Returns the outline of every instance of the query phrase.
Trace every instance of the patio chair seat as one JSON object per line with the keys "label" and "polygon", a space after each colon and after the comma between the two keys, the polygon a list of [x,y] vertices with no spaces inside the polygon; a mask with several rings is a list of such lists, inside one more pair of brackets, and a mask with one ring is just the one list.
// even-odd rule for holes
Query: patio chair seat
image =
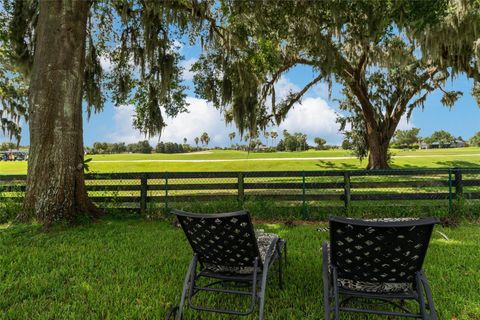
{"label": "patio chair seat", "polygon": [[[267,259],[267,255],[271,255],[275,252],[269,252],[269,247],[270,249],[273,243],[279,240],[278,235],[271,233],[266,233],[262,231],[255,231],[255,235],[260,255],[260,260],[263,264]],[[250,274],[255,271],[253,267],[241,267],[221,266],[213,264],[205,263],[205,267],[208,271],[217,273],[240,274]]]}
{"label": "patio chair seat", "polygon": [[338,284],[342,289],[354,291],[374,293],[388,294],[395,293],[395,294],[402,293],[412,293],[412,285],[408,283],[394,283],[372,282],[358,281],[347,279],[337,279]]}
{"label": "patio chair seat", "polygon": [[[397,283],[375,282],[359,281],[350,279],[346,279],[338,278],[337,281],[339,287],[345,290],[374,293],[385,294],[393,293],[396,294],[406,293],[410,294],[413,292],[411,283],[403,283],[401,282]],[[375,221],[401,221],[416,220],[407,218],[402,220],[394,219],[379,219]],[[331,245],[327,244],[328,252],[328,261],[330,265],[330,246]],[[369,219],[364,221],[374,221]]]}

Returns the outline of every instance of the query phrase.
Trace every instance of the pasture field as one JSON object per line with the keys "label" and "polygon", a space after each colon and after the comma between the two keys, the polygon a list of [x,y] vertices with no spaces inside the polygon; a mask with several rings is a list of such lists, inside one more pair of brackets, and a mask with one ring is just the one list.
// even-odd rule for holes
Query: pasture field
{"label": "pasture field", "polygon": [[[191,256],[191,250],[181,230],[172,226],[172,222],[135,219],[102,219],[96,223],[70,228],[59,226],[46,233],[37,225],[0,225],[0,319],[164,319],[167,310],[178,303],[184,278]],[[480,293],[478,289],[480,276],[480,224],[466,223],[454,229],[435,227],[449,238],[434,232],[425,264],[425,270],[430,282],[440,319],[480,320]],[[275,232],[287,240],[289,245],[289,263],[285,273],[286,278],[284,291],[277,289],[274,275],[267,286],[266,319],[323,319],[322,267],[321,243],[329,238],[324,223],[288,225],[277,223],[257,225],[269,232]],[[238,319],[205,313],[194,313],[188,310],[185,319]],[[240,302],[223,296],[214,298],[210,296],[204,301],[219,306]],[[364,315],[344,315],[341,319],[356,320],[365,319]],[[372,320],[385,318],[370,316]],[[257,318],[252,315],[245,320]]]}
{"label": "pasture field", "polygon": [[[179,302],[183,280],[192,254],[185,237],[159,209],[168,206],[161,200],[150,204],[146,213],[133,219],[115,212],[94,224],[82,225],[73,228],[57,225],[45,234],[39,225],[0,224],[0,319],[163,319],[168,309]],[[289,265],[286,271],[286,285],[283,291],[276,289],[274,276],[267,289],[266,319],[323,319],[323,303],[321,269],[321,243],[329,238],[325,222],[294,222],[304,218],[301,201],[280,203],[274,200],[261,201],[255,197],[267,191],[246,189],[244,206],[267,232],[276,232],[289,242]],[[215,150],[205,153],[168,155],[149,154],[92,155],[90,173],[186,171],[260,171],[362,169],[365,165],[343,150],[272,153],[251,153]],[[440,319],[480,320],[480,281],[480,229],[477,206],[454,228],[437,228],[433,236],[425,265]],[[196,211],[229,211],[238,209],[239,201],[221,200],[224,195],[237,196],[237,190],[220,190],[205,188],[208,184],[236,183],[236,178],[192,180],[170,179],[169,184],[178,188],[169,191],[169,206]],[[480,167],[480,148],[405,151],[393,150],[393,168]],[[448,200],[423,200],[425,207],[419,201],[395,202],[354,202],[348,214],[361,217],[434,215],[448,217]],[[358,194],[407,193],[448,193],[448,186],[405,187],[388,189],[383,186],[393,178],[389,176],[352,176],[353,195],[362,182],[370,186],[358,189]],[[106,187],[115,180],[88,180],[89,195],[99,197],[140,196],[140,190],[129,191],[127,185],[140,185],[138,178],[118,181],[124,191],[112,191]],[[308,220],[324,219],[337,208],[338,214],[344,214],[343,201],[327,201],[323,202],[305,202]],[[449,177],[443,174],[422,177],[414,175],[393,177],[395,183],[407,182],[445,181]],[[25,174],[27,167],[26,162],[0,162],[0,174]],[[245,183],[300,183],[299,177],[245,178]],[[200,194],[215,195],[219,201],[200,201],[174,202],[175,197]],[[338,195],[344,193],[341,187],[306,190],[306,195]],[[343,176],[307,177],[306,183],[325,182],[343,183]],[[227,319],[221,316],[187,311],[186,319]],[[220,306],[237,304],[238,300],[206,297],[204,301]],[[166,194],[161,187],[165,180],[148,181],[161,188],[148,190],[148,196],[161,197]],[[301,188],[272,191],[278,195],[300,195]],[[14,216],[19,204],[11,203],[5,212],[5,221]],[[201,184],[202,190],[182,190],[181,184]],[[480,187],[467,185],[465,192],[479,192]],[[359,320],[366,317],[345,315],[342,319]],[[105,201],[106,208],[114,209],[115,201]],[[467,179],[478,179],[480,175],[467,175]],[[383,319],[373,316],[368,319]]]}
{"label": "pasture field", "polygon": [[[352,156],[349,151],[341,150],[324,150],[320,151],[312,150],[300,152],[250,153],[240,151],[222,150],[213,150],[204,152],[184,154],[124,154],[102,155],[87,155],[86,158],[93,158],[89,165],[91,172],[98,173],[123,172],[145,172],[224,171],[274,171],[307,170],[363,169],[366,165],[366,159],[362,162]],[[476,147],[465,148],[422,150],[392,150],[392,168],[435,168],[458,167],[480,167],[480,148]],[[0,162],[0,174],[25,174],[27,169],[27,162]]]}

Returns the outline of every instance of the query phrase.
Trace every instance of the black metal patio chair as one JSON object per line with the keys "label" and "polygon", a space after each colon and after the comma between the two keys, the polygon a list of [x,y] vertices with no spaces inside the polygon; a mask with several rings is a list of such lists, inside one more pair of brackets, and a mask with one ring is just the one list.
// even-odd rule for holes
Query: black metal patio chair
{"label": "black metal patio chair", "polygon": [[[193,250],[193,256],[185,280],[179,306],[172,309],[166,319],[182,319],[185,303],[194,310],[237,315],[248,315],[253,313],[258,302],[259,319],[264,319],[265,290],[267,283],[267,278],[270,268],[277,262],[279,286],[282,290],[282,268],[286,262],[286,241],[274,234],[259,232],[255,232],[248,212],[244,211],[216,214],[199,214],[173,210]],[[193,302],[193,297],[200,292],[217,293],[244,296],[249,302],[249,307],[244,310],[236,310],[211,306],[198,305]],[[208,284],[200,284],[200,279]]]}
{"label": "black metal patio chair", "polygon": [[[330,217],[330,243],[323,243],[323,272],[325,319],[340,319],[340,312],[364,313],[391,316],[436,320],[437,316],[428,281],[422,269],[433,228],[440,221],[436,218],[408,219],[400,219],[395,221],[375,220],[357,220],[346,218]],[[352,299],[359,299],[371,306],[374,301],[393,306],[395,311],[382,310],[377,307],[366,309],[349,306]],[[408,300],[417,301],[418,309],[408,308],[404,303]]]}

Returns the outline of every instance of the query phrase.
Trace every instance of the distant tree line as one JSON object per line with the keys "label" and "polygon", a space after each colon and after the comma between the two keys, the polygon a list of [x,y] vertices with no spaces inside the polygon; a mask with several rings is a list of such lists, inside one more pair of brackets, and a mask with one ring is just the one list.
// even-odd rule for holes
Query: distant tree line
{"label": "distant tree line", "polygon": [[118,143],[96,142],[94,143],[92,148],[88,148],[87,152],[91,154],[110,154],[127,153],[125,152],[134,153],[143,153],[147,154],[153,151],[152,147],[147,140],[143,140],[145,141],[140,141],[136,143],[128,144],[122,142]]}
{"label": "distant tree line", "polygon": [[[123,142],[117,143],[95,142],[92,148],[87,148],[88,153],[97,154],[140,153],[152,153],[152,152],[169,154],[180,153],[185,153],[202,150],[199,146],[200,142],[204,147],[208,146],[211,139],[208,133],[204,132],[198,137],[194,138],[195,146],[187,145],[187,138],[183,138],[183,144],[171,142],[159,142],[154,149],[147,140],[141,141],[127,145]],[[304,151],[310,149],[323,150],[339,148],[339,146],[332,145],[328,145],[326,140],[321,137],[314,137],[314,146],[308,145],[308,135],[300,132],[291,133],[283,129],[283,137],[275,147],[268,147],[262,143],[258,136],[252,137],[247,134],[243,136],[240,142],[244,141],[247,144],[235,143],[229,148],[235,150],[272,152],[279,151]],[[480,131],[467,141],[460,137],[455,137],[450,133],[444,130],[439,130],[426,137],[421,137],[419,127],[405,130],[397,130],[392,140],[391,147],[398,149],[418,149],[422,142],[428,145],[437,144],[441,147],[461,142],[465,145],[480,147]],[[355,154],[359,141],[353,136],[347,134],[341,145],[341,149],[352,150]],[[0,151],[10,150],[16,148],[16,144],[8,142],[0,144]],[[278,136],[277,132],[265,132],[264,136],[268,143],[269,137],[274,143]],[[235,131],[228,134],[230,141],[234,140],[236,136]]]}
{"label": "distant tree line", "polygon": [[19,148],[17,147],[19,146],[15,143],[11,142],[5,142],[0,144],[0,151],[6,151]]}
{"label": "distant tree line", "polygon": [[[159,142],[154,149],[147,140],[136,142],[128,145],[123,142],[118,143],[96,142],[94,143],[92,148],[87,148],[87,152],[91,154],[106,154],[131,153],[139,153],[148,154],[154,151],[157,153],[165,153],[169,154],[178,153],[185,153],[200,150],[197,148],[192,147],[186,143],[182,144],[170,142]],[[186,140],[184,138],[184,143]]]}
{"label": "distant tree line", "polygon": [[[433,132],[430,136],[422,137],[419,134],[421,129],[417,128],[411,128],[413,129],[401,130],[397,130],[394,135],[390,147],[398,149],[417,149],[423,146],[426,147],[436,147],[469,146],[480,146],[480,132],[478,132],[470,139],[466,142],[461,136],[457,137],[444,130],[440,130]],[[347,135],[342,144],[343,149],[356,151],[357,146],[363,144],[355,136]]]}
{"label": "distant tree line", "polygon": [[480,131],[479,131],[469,140],[469,144],[472,146],[480,147]]}
{"label": "distant tree line", "polygon": [[159,143],[158,143],[155,149],[156,154],[157,153],[165,153],[169,154],[180,153],[184,153],[191,152],[196,150],[189,145],[185,143],[186,144],[181,144],[169,142],[161,142]]}
{"label": "distant tree line", "polygon": [[125,143],[124,142],[118,143],[96,142],[95,142],[92,147],[89,151],[89,153],[98,154],[112,154],[123,153],[127,152],[127,147]]}
{"label": "distant tree line", "polygon": [[283,130],[283,139],[280,140],[277,146],[277,150],[280,151],[301,151],[308,150],[309,146],[307,142],[307,135],[299,132],[294,132],[296,133],[290,134],[287,130]]}
{"label": "distant tree line", "polygon": [[308,135],[300,132],[296,132],[291,135],[287,130],[283,130],[283,138],[279,142],[276,148],[277,151],[304,151],[313,148],[317,150],[324,150],[328,149],[339,148],[337,146],[327,145],[327,141],[323,138],[319,137],[315,137],[314,140],[315,146],[310,146],[307,141]]}
{"label": "distant tree line", "polygon": [[[283,130],[283,138],[275,145],[276,142],[279,135],[276,131],[266,131],[262,133],[265,140],[265,145],[260,139],[259,134],[252,136],[250,134],[246,134],[240,137],[239,143],[232,143],[230,148],[234,150],[270,152],[281,151],[305,151],[314,148],[317,150],[322,150],[338,148],[340,146],[328,145],[326,140],[321,137],[315,137],[314,140],[315,145],[313,146],[309,145],[307,140],[308,138],[307,134],[299,132],[291,133],[287,130]],[[231,142],[237,137],[237,132],[232,132],[228,134],[228,136]],[[245,145],[241,143],[245,141]]]}

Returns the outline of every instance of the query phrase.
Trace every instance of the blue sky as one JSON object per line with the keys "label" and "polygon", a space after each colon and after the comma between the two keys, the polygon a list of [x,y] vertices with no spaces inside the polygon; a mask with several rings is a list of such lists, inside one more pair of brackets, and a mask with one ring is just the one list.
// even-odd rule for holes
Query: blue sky
{"label": "blue sky", "polygon": [[[442,106],[440,102],[441,92],[430,93],[424,108],[415,110],[409,122],[405,119],[399,124],[400,129],[415,127],[421,128],[420,135],[427,136],[437,130],[447,130],[455,136],[461,136],[465,139],[471,138],[475,132],[480,131],[480,109],[471,95],[472,81],[463,76],[459,76],[454,81],[449,81],[446,88],[462,91],[464,94],[451,109]],[[229,146],[228,132],[237,131],[234,127],[225,125],[223,118],[220,112],[202,100],[194,96],[193,90],[192,75],[188,69],[199,55],[199,46],[194,45],[182,47],[185,82],[189,87],[188,93],[189,112],[167,120],[167,126],[162,135],[162,141],[182,142],[184,137],[192,144],[195,137],[206,131],[212,138],[211,146]],[[303,100],[301,105],[297,105],[290,113],[284,123],[278,128],[270,128],[280,133],[284,128],[292,132],[297,131],[307,133],[309,140],[313,145],[313,138],[317,136],[324,137],[329,144],[341,144],[342,137],[335,122],[335,114],[338,110],[336,101],[339,97],[340,85],[334,84],[332,97],[329,98],[327,84],[319,84],[308,92]],[[96,141],[119,142],[125,142],[129,143],[144,139],[144,137],[132,128],[133,106],[115,106],[108,101],[103,112],[99,114],[93,114],[90,120],[84,117],[84,135],[85,145],[90,146]],[[297,67],[289,72],[278,84],[277,95],[286,94],[289,89],[300,88],[314,76],[311,69],[304,67]],[[29,144],[28,128],[24,126],[21,145]],[[0,142],[8,139],[0,131]],[[157,143],[158,137],[150,139],[152,146]],[[108,61],[103,61],[104,66],[108,67]],[[239,142],[237,137],[234,142]]]}

